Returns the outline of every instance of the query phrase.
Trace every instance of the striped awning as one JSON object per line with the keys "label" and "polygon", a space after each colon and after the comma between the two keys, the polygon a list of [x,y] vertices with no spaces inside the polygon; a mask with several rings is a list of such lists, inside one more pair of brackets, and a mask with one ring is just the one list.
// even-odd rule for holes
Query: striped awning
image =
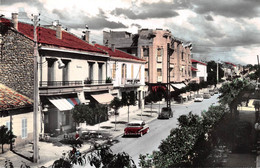
{"label": "striped awning", "polygon": [[49,100],[53,105],[59,109],[59,111],[64,111],[71,110],[75,105],[80,104],[80,102],[78,98],[65,98],[57,96],[52,97],[48,98]]}

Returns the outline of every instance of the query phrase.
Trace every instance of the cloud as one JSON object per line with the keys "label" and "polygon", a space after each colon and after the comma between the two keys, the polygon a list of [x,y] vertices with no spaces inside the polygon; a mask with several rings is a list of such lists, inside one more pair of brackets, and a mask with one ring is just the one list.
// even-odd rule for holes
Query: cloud
{"label": "cloud", "polygon": [[130,19],[136,20],[137,19],[159,18],[165,18],[174,17],[180,15],[175,11],[173,10],[174,4],[171,2],[166,2],[148,3],[144,3],[146,2],[142,3],[141,2],[140,6],[136,6],[134,5],[132,9],[126,8],[117,8],[112,11],[111,14],[116,16],[121,15],[123,15]]}
{"label": "cloud", "polygon": [[90,29],[94,29],[99,30],[105,28],[115,29],[120,28],[127,28],[127,26],[120,22],[110,21],[108,19],[105,15],[104,11],[101,9],[99,10],[99,14],[95,16],[89,17],[91,16],[81,15],[80,13],[84,13],[83,11],[79,11],[79,13],[74,15],[76,15],[80,16],[80,17],[73,19],[71,15],[60,10],[56,9],[55,8],[52,12],[57,15],[58,15],[61,20],[62,21],[66,24],[69,25],[70,28],[81,28],[85,27],[86,23],[88,25]]}
{"label": "cloud", "polygon": [[209,15],[204,16],[204,18],[208,21],[214,21],[213,17],[212,16],[208,14]]}
{"label": "cloud", "polygon": [[200,14],[206,14],[210,12],[214,13],[216,15],[221,15],[221,16],[237,18],[237,17],[252,18],[259,16],[259,12],[258,12],[260,5],[259,1],[257,0],[220,0],[216,1],[202,0],[195,0],[197,1],[192,1],[192,9],[196,12]]}

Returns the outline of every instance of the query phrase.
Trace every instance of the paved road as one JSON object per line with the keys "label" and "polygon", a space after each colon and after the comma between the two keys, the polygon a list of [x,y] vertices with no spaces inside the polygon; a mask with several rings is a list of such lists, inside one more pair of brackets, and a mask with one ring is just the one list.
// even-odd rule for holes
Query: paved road
{"label": "paved road", "polygon": [[[160,142],[164,139],[170,134],[170,130],[177,127],[177,119],[180,115],[187,114],[188,114],[191,110],[193,114],[197,114],[200,115],[202,110],[207,110],[209,106],[213,104],[213,103],[217,103],[217,99],[218,95],[215,95],[209,99],[206,99],[202,102],[189,102],[185,104],[172,105],[172,109],[174,109],[175,110],[173,118],[172,118],[168,120],[159,120],[157,119],[149,123],[150,131],[150,132],[142,137],[128,137],[130,138],[118,137],[117,139],[119,142],[111,147],[112,151],[115,153],[123,152],[123,151],[129,154],[133,159],[137,166],[138,166],[139,159],[139,155],[148,153],[151,154],[153,150],[157,150],[159,145],[160,145]],[[155,108],[159,108],[159,105],[153,105],[153,111],[155,111]],[[73,166],[76,168],[82,168],[81,166],[75,165]],[[83,166],[88,168],[91,167],[88,163],[87,165]],[[167,105],[160,104],[160,108]],[[147,108],[151,107],[147,104]],[[155,115],[157,114],[152,114]]]}
{"label": "paved road", "polygon": [[120,137],[118,138],[119,142],[110,148],[112,149],[114,153],[116,153],[124,151],[130,155],[133,159],[135,161],[136,165],[138,165],[139,159],[139,154],[144,154],[149,153],[151,154],[153,150],[157,150],[158,147],[161,141],[162,140],[166,138],[169,134],[171,129],[176,127],[177,125],[177,119],[180,115],[184,114],[188,114],[191,110],[193,112],[192,113],[200,115],[202,110],[207,110],[210,105],[217,102],[217,99],[218,95],[215,95],[209,99],[206,99],[202,102],[194,102],[187,104],[177,105],[171,106],[173,107],[171,108],[175,110],[174,115],[174,117],[168,120],[155,120],[150,123],[149,124],[150,128],[150,132],[142,137],[133,138],[133,137],[128,138]]}

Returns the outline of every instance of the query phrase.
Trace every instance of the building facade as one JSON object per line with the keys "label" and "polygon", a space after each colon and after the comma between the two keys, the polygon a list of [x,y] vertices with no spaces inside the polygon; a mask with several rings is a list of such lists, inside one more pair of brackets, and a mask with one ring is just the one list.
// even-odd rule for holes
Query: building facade
{"label": "building facade", "polygon": [[197,82],[195,83],[199,83],[203,81],[207,81],[207,64],[203,62],[195,60],[196,59],[191,59],[192,65],[192,67],[196,69],[197,70],[192,71],[192,81]]}
{"label": "building facade", "polygon": [[145,86],[145,78],[144,73],[145,65],[146,61],[144,60],[114,48],[114,46],[109,47],[96,44],[95,46],[109,53],[110,58],[108,62],[107,75],[108,76],[112,79],[113,83],[113,88],[110,92],[113,96],[121,98],[124,97],[124,93],[132,92],[136,95],[139,107],[140,108],[142,108],[144,103],[143,101],[144,95],[147,90]]}
{"label": "building facade", "polygon": [[[167,72],[170,76],[170,83],[178,83],[189,82],[191,78],[191,44],[189,43],[184,45],[183,41],[173,36],[169,30],[164,30],[158,29],[154,30],[150,29],[140,29],[136,35],[126,32],[104,32],[103,41],[105,45],[115,45],[115,47],[126,52],[130,54],[136,55],[140,58],[146,60],[145,71],[145,81],[148,86],[151,87],[159,85],[165,85],[167,82]],[[168,58],[168,44],[173,51]],[[170,61],[169,67],[167,67],[167,62]]]}

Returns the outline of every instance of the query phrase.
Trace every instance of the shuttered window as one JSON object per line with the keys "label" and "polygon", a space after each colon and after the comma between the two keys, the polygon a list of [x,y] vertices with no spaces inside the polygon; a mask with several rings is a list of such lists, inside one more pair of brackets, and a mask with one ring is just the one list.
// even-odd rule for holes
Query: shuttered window
{"label": "shuttered window", "polygon": [[22,138],[27,138],[27,119],[25,118],[23,119],[22,120]]}

